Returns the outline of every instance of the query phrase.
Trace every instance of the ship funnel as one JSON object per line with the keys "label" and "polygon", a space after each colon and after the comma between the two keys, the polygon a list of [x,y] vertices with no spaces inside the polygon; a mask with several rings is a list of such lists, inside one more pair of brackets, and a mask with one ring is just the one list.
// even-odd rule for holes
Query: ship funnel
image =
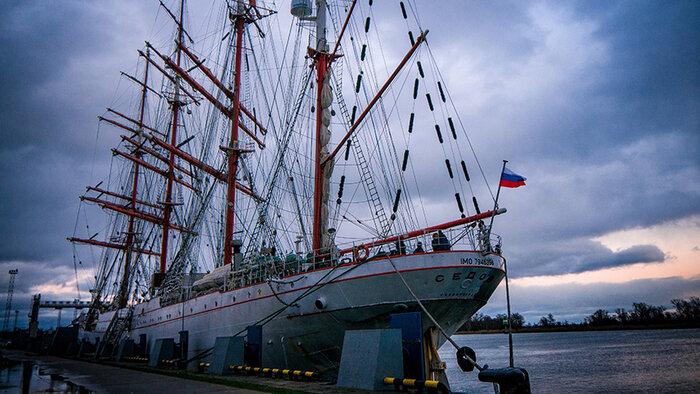
{"label": "ship funnel", "polygon": [[312,13],[312,9],[311,0],[293,0],[291,3],[291,14],[298,18],[308,17]]}

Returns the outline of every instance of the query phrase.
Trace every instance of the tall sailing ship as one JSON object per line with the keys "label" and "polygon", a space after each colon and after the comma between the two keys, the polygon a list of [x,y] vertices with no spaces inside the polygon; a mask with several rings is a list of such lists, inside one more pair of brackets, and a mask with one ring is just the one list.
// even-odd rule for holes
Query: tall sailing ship
{"label": "tall sailing ship", "polygon": [[[157,338],[177,338],[180,331],[189,332],[189,354],[204,354],[220,336],[245,336],[249,326],[262,326],[262,358],[265,365],[319,371],[331,377],[337,373],[345,330],[388,328],[391,313],[421,312],[424,333],[438,346],[486,303],[504,276],[500,238],[490,231],[494,216],[506,210],[480,211],[474,190],[488,190],[469,176],[483,173],[430,48],[414,2],[381,3],[405,23],[407,35],[389,50],[381,46],[375,18],[381,18],[376,1],[294,0],[277,8],[276,1],[228,0],[214,8],[196,35],[184,1],[159,5],[175,34],[159,43],[144,43],[135,72],[123,74],[136,98],[104,113],[99,122],[121,133],[121,142],[112,152],[111,172],[106,180],[86,189],[79,214],[94,223],[92,212],[101,209],[108,217],[100,233],[81,226],[70,240],[76,253],[98,255],[90,309],[79,317],[82,338],[107,344],[126,338],[144,338],[150,346]],[[444,217],[438,195],[442,189],[452,202],[452,221],[436,224],[435,217]],[[423,162],[444,162],[443,173],[425,173]]]}

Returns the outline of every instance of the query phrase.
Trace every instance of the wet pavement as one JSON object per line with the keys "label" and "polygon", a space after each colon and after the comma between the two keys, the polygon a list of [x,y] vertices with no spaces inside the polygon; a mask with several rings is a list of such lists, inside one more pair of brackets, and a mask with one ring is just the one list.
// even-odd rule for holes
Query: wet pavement
{"label": "wet pavement", "polygon": [[169,393],[256,393],[257,391],[229,387],[221,385],[156,374],[102,364],[48,356],[41,356],[26,354],[22,352],[5,352],[4,356],[19,363],[10,368],[3,370],[0,374],[0,393],[133,393],[154,392]]}
{"label": "wet pavement", "polygon": [[[0,393],[140,393],[144,392],[183,393],[236,393],[285,392],[341,394],[354,393],[368,393],[368,391],[344,389],[324,381],[298,381],[241,375],[233,375],[217,376],[151,368],[143,364],[123,363],[101,363],[33,354],[20,351],[4,351],[1,355],[17,363],[13,366],[0,371]],[[222,384],[200,381],[204,379],[218,379]],[[248,388],[230,387],[235,386],[244,386]]]}

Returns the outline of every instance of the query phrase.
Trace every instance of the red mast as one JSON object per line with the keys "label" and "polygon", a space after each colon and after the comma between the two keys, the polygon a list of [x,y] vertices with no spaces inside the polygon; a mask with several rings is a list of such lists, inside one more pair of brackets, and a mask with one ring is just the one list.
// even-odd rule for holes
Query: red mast
{"label": "red mast", "polygon": [[[164,205],[162,241],[161,246],[159,273],[163,274],[166,270],[168,243],[170,225],[170,218],[173,206],[172,197],[172,193],[173,183],[175,179],[174,164],[175,155],[170,152],[168,167],[168,174],[165,199],[161,204]],[[179,119],[179,111],[181,103],[179,100],[179,77],[175,78],[175,94],[171,104],[173,113],[172,120],[170,145],[177,146],[177,127]],[[180,1],[180,12],[178,24],[178,45],[176,51],[176,63],[179,67],[181,59],[181,53],[180,46],[183,40],[183,26],[184,0]]]}
{"label": "red mast", "polygon": [[[128,287],[134,242],[134,216],[129,216],[128,230],[125,247],[126,253],[123,274],[118,294],[118,308],[125,308],[128,298]],[[149,63],[145,62],[144,80],[142,84],[142,88],[139,114],[138,123],[143,125],[147,91],[148,75]],[[133,178],[130,203],[132,209],[136,209],[139,172],[140,168],[139,163],[135,163],[133,169],[134,173]],[[133,154],[138,158],[142,157],[142,152],[138,150]],[[140,132],[138,138],[142,139]],[[139,127],[139,132],[143,129]]]}
{"label": "red mast", "polygon": [[[330,119],[330,112],[329,108],[332,100],[328,78],[328,73],[331,63],[337,58],[341,56],[336,54],[339,44],[355,6],[356,0],[352,2],[347,16],[332,52],[328,53],[328,46],[326,38],[326,0],[316,0],[316,16],[314,17],[316,25],[316,47],[308,50],[314,58],[317,75],[316,120],[314,167],[314,188],[313,211],[312,244],[313,254],[319,254],[321,249],[328,246],[324,240],[324,227],[328,225],[328,210],[323,203],[327,204],[330,173],[334,166],[328,153],[327,145],[330,139],[330,132],[327,125],[323,123],[325,113],[327,119]],[[328,89],[326,101],[323,96],[325,89]]]}
{"label": "red mast", "polygon": [[[239,155],[249,151],[238,144],[239,130],[244,131],[260,148],[264,148],[264,142],[240,122],[241,114],[245,115],[260,128],[260,132],[265,135],[266,131],[259,121],[239,102],[242,69],[243,35],[246,24],[272,14],[272,11],[256,7],[255,0],[249,0],[249,7],[238,1],[229,14],[234,23],[236,46],[233,90],[227,89],[201,61],[183,45],[183,34],[187,34],[182,28],[183,10],[182,1],[179,20],[169,11],[168,12],[178,25],[177,55],[175,63],[169,57],[161,54],[147,42],[147,47],[153,50],[176,75],[174,78],[142,51],[138,53],[175,84],[175,97],[172,103],[173,109],[172,129],[169,143],[154,136],[149,136],[149,140],[169,152],[168,171],[161,171],[153,166],[152,170],[168,178],[167,183],[166,198],[163,203],[163,218],[159,223],[163,225],[163,236],[161,248],[160,271],[154,278],[154,286],[158,286],[165,272],[167,259],[168,234],[170,229],[188,231],[172,224],[170,218],[174,204],[172,200],[172,183],[176,182],[190,188],[192,186],[175,177],[174,170],[185,171],[180,167],[175,165],[174,160],[176,156],[222,181],[227,183],[224,258],[224,264],[230,264],[232,260],[232,246],[234,223],[234,213],[236,189],[256,199],[262,199],[245,186],[237,184],[236,177]],[[229,145],[221,148],[227,153],[227,173],[223,173],[180,150],[177,144],[176,134],[180,106],[185,104],[179,101],[179,95],[181,91],[195,102],[199,101],[179,84],[183,80],[199,93],[225,116],[232,120]],[[180,66],[182,51],[196,64],[193,68],[199,68],[231,101],[231,107],[227,107],[196,81]],[[123,152],[114,152],[133,161],[140,160]],[[115,126],[132,131],[132,129],[117,122],[109,121]],[[153,156],[161,160],[160,155]],[[266,11],[265,16],[259,11]]]}
{"label": "red mast", "polygon": [[[327,219],[327,208],[323,207],[324,201],[324,188],[327,188],[329,173],[324,178],[324,172],[332,171],[334,157],[344,145],[348,138],[355,132],[362,121],[392,82],[416,50],[418,46],[424,42],[427,31],[420,35],[414,44],[391,75],[333,151],[329,154],[324,142],[327,144],[329,137],[324,141],[323,134],[323,112],[322,103],[323,89],[328,82],[326,76],[333,60],[341,55],[335,55],[338,48],[337,42],[332,54],[328,54],[325,50],[325,11],[325,0],[317,0],[317,14],[316,18],[317,40],[317,50],[309,50],[315,57],[318,83],[317,96],[316,136],[315,157],[314,198],[313,233],[313,249],[315,254],[321,254],[320,249],[327,246],[323,244],[323,230],[324,223]],[[347,24],[347,18],[338,41],[339,42]],[[355,2],[353,2],[348,14],[348,19],[352,12]],[[328,107],[331,103],[326,103]]]}
{"label": "red mast", "polygon": [[[238,133],[240,125],[240,114],[241,110],[240,99],[240,79],[243,44],[243,34],[247,20],[242,8],[242,4],[238,4],[238,12],[235,16],[236,45],[233,96],[232,98],[233,104],[231,122],[232,120],[229,144],[226,150],[228,158],[228,168],[226,214],[224,246],[224,257],[223,264],[228,265],[232,263],[232,246],[234,227],[234,215],[238,159],[241,152],[238,139]],[[255,0],[250,0],[250,6],[255,7]]]}

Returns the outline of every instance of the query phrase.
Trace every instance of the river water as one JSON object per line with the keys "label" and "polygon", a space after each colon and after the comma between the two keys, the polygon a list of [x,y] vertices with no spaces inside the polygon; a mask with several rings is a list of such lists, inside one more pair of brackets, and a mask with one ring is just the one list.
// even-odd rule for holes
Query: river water
{"label": "river water", "polygon": [[[680,393],[700,393],[700,329],[603,331],[579,332],[531,333],[513,335],[515,366],[524,368],[530,373],[532,393],[617,393],[621,392]],[[452,338],[461,346],[469,346],[475,350],[478,364],[487,364],[492,368],[507,367],[509,361],[508,336],[504,334],[483,335],[457,335]],[[447,363],[448,377],[453,391],[475,393],[494,393],[493,386],[478,381],[477,372],[463,373],[457,365],[453,347],[447,342],[439,351],[440,357]]]}

